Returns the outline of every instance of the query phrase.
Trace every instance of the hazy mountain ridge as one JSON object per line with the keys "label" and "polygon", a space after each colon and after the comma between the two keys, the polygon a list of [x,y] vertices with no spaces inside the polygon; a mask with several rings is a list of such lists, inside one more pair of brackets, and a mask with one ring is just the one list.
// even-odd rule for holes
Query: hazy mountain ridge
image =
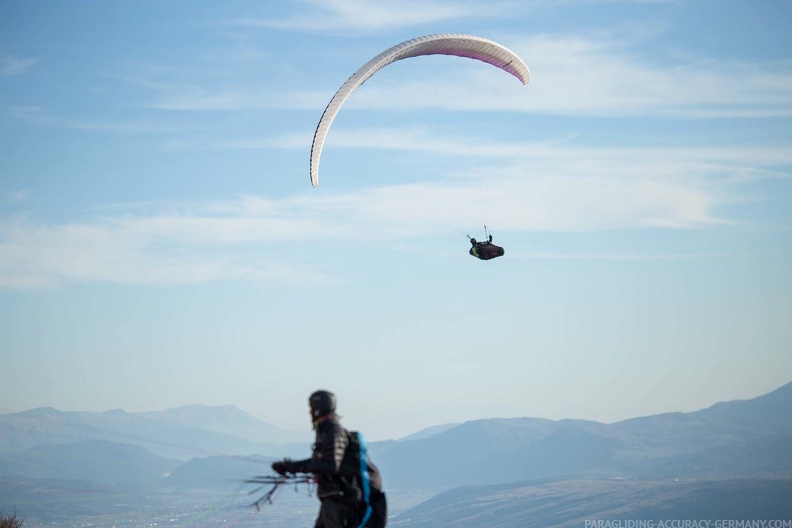
{"label": "hazy mountain ridge", "polygon": [[75,480],[91,481],[102,484],[141,484],[155,482],[163,478],[183,462],[161,458],[138,446],[99,440],[89,440],[71,443],[38,445],[22,453],[0,454],[0,474],[4,477],[23,477],[29,479]]}
{"label": "hazy mountain ridge", "polygon": [[588,520],[668,520],[679,519],[700,520],[733,519],[768,520],[792,518],[792,474],[777,476],[758,476],[746,478],[687,480],[576,480],[523,482],[486,486],[468,486],[450,490],[400,514],[388,525],[421,528],[447,527],[470,528],[504,528],[518,526],[527,528],[566,527],[581,527]]}
{"label": "hazy mountain ridge", "polygon": [[[527,418],[483,420],[467,422],[430,437],[392,444],[378,455],[377,461],[388,483],[397,487],[406,486],[419,481],[428,487],[471,484],[490,484],[565,475],[586,475],[592,477],[638,477],[667,476],[672,467],[682,476],[702,473],[704,467],[715,474],[746,473],[769,470],[792,470],[792,460],[784,446],[792,443],[792,382],[770,393],[754,399],[720,403],[703,410],[687,413],[670,413],[627,420],[611,424],[580,420],[555,421]],[[759,456],[751,455],[760,445],[772,446]]]}
{"label": "hazy mountain ridge", "polygon": [[[371,442],[371,455],[382,470],[387,485],[398,488],[418,485],[428,490],[470,484],[487,484],[574,474],[596,477],[668,476],[673,469],[681,474],[724,474],[792,468],[785,445],[792,444],[792,383],[752,400],[725,402],[693,413],[669,413],[608,424],[582,420],[552,420],[534,418],[486,419],[429,428],[397,441]],[[119,409],[102,413],[63,412],[45,407],[13,415],[0,415],[0,445],[7,456],[14,445],[18,453],[40,444],[70,443],[97,439],[140,446],[161,458],[182,460],[218,458],[203,465],[212,472],[227,473],[220,468],[225,464],[235,465],[230,455],[309,456],[308,435],[292,431],[287,438],[298,437],[304,442],[293,446],[264,442],[279,429],[260,421],[231,406],[215,407],[196,405],[149,413],[127,413]],[[18,457],[15,468],[27,466],[32,470],[24,475],[35,478],[44,474],[35,469],[34,451]],[[10,467],[12,457],[5,456],[1,467]],[[200,480],[196,467],[190,473]]]}
{"label": "hazy mountain ridge", "polygon": [[[741,486],[765,490],[765,497],[778,497],[779,490],[789,492],[789,478],[739,478],[735,476],[792,471],[792,383],[754,400],[726,402],[693,413],[669,413],[610,424],[581,420],[550,420],[534,418],[488,419],[428,428],[402,439],[370,443],[370,453],[381,470],[395,513],[400,511],[398,497],[448,491],[396,518],[411,518],[414,526],[445,526],[439,519],[458,518],[458,526],[563,526],[567,515],[594,517],[620,511],[619,492],[629,496],[655,495],[666,501],[670,512],[693,512],[693,504],[670,483],[705,477],[715,483],[689,489],[714,504]],[[305,444],[265,444],[234,436],[242,431],[261,434],[270,429],[233,407],[187,406],[165,412],[132,414],[117,410],[100,413],[61,412],[47,407],[13,415],[0,415],[0,477],[0,504],[56,505],[85,489],[97,489],[86,510],[101,510],[102,496],[114,501],[120,486],[129,491],[132,503],[144,509],[142,493],[152,500],[210,494],[223,489],[225,500],[238,493],[243,479],[259,474],[270,474],[269,464],[274,458],[307,456],[309,452],[307,433],[296,433]],[[6,449],[43,439],[51,442],[14,451]],[[525,512],[545,521],[555,519],[559,524],[531,524]],[[619,488],[618,482],[633,482],[630,488]],[[597,497],[607,506],[615,509],[599,508]],[[644,502],[641,512],[654,511]],[[459,509],[459,517],[444,509]],[[416,504],[414,498],[400,509]],[[175,451],[180,457],[162,456]],[[17,491],[11,483],[23,483]]]}
{"label": "hazy mountain ridge", "polygon": [[14,414],[0,415],[0,453],[20,452],[38,445],[77,442],[87,440],[101,440],[138,445],[162,457],[186,460],[195,456],[224,455],[243,455],[275,449],[282,444],[294,442],[307,442],[305,433],[281,429],[261,421],[232,406],[217,407],[188,406],[170,410],[147,413],[128,413],[122,410],[114,410],[100,413],[92,412],[67,412],[45,407]]}
{"label": "hazy mountain ridge", "polygon": [[405,441],[425,439],[448,430],[456,427],[460,425],[460,423],[451,423],[447,424],[444,424],[428,427],[411,434],[398,439],[398,441]]}
{"label": "hazy mountain ridge", "polygon": [[175,468],[162,482],[168,488],[192,489],[197,488],[204,489],[233,488],[239,488],[244,479],[259,475],[273,474],[270,467],[272,462],[282,458],[252,455],[246,456],[209,457],[194,458]]}
{"label": "hazy mountain ridge", "polygon": [[656,477],[669,477],[679,475],[690,477],[718,476],[792,471],[792,435],[772,435],[767,437],[703,449],[695,452],[655,460],[647,461],[647,469],[643,470],[640,463],[633,465],[633,472],[639,476],[650,475]]}
{"label": "hazy mountain ridge", "polygon": [[262,421],[248,414],[232,405],[212,406],[195,404],[159,411],[154,411],[142,413],[131,413],[135,416],[166,424],[180,424],[186,427],[201,429],[247,438],[257,442],[266,443],[279,443],[298,442],[304,439],[304,433],[297,431],[289,431]]}

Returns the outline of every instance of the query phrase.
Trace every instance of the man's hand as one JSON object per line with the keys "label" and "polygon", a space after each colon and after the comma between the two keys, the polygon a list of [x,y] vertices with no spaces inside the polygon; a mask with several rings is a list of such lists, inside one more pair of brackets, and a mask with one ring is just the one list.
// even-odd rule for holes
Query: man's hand
{"label": "man's hand", "polygon": [[299,464],[288,459],[284,459],[283,461],[276,462],[272,464],[272,468],[277,474],[284,475],[288,473],[295,473],[300,472]]}

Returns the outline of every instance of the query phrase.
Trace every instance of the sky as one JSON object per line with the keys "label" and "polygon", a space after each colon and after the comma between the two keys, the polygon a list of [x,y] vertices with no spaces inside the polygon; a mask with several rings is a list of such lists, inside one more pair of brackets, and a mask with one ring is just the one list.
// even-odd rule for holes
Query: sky
{"label": "sky", "polygon": [[[0,8],[0,412],[9,414],[47,405],[63,411],[156,411],[189,404],[233,405],[267,422],[308,433],[307,396],[318,388],[335,391],[344,424],[376,440],[398,438],[432,425],[495,417],[577,418],[607,422],[671,411],[693,411],[723,401],[756,397],[792,381],[792,37],[792,4],[783,0],[492,0],[301,0],[265,2],[177,0],[166,2],[6,0]],[[349,98],[327,135],[316,190],[310,185],[308,161],[314,129],[333,94],[362,64],[396,43],[434,33],[464,33],[492,39],[519,54],[532,73],[528,85],[481,61],[438,55],[400,60],[379,71]],[[483,238],[485,224],[506,256],[486,262],[469,257],[467,235]]]}

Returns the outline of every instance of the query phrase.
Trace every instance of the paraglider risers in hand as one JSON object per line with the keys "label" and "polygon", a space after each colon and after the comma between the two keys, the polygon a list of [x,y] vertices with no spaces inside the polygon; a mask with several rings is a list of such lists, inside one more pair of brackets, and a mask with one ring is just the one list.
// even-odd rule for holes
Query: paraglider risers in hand
{"label": "paraglider risers in hand", "polygon": [[285,475],[271,475],[257,476],[243,481],[248,484],[258,484],[259,486],[249,492],[248,495],[254,495],[260,492],[268,486],[272,487],[252,504],[258,512],[262,503],[272,504],[272,498],[281,486],[285,484],[293,484],[296,492],[299,484],[308,484],[310,493],[312,487],[316,482],[316,477],[312,474],[289,474]]}

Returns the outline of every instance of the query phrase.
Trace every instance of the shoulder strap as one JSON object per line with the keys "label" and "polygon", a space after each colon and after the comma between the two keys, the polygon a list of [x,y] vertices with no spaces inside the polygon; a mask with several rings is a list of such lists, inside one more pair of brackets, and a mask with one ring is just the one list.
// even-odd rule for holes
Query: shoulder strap
{"label": "shoulder strap", "polygon": [[366,506],[366,510],[358,528],[364,528],[373,512],[371,504],[371,483],[368,469],[367,444],[361,432],[354,432],[353,435],[356,435],[359,447],[359,464],[361,476],[361,480],[363,495],[363,499]]}

